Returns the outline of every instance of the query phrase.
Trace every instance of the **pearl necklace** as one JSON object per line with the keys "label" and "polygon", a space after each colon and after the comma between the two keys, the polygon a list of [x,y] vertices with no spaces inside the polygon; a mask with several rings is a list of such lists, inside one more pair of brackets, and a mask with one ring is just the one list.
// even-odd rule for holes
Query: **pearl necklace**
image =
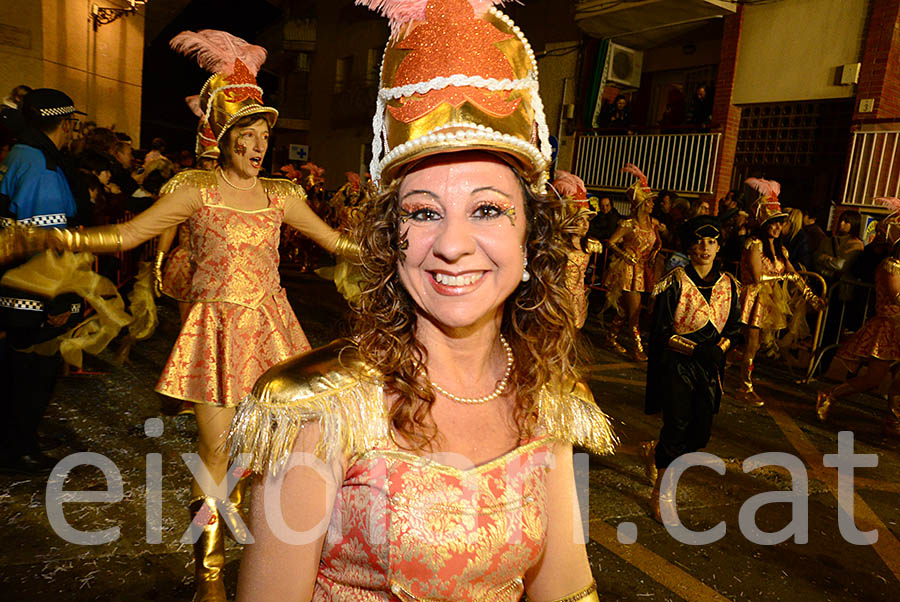
{"label": "pearl necklace", "polygon": [[225,182],[230,186],[235,189],[245,191],[253,189],[256,185],[258,181],[258,177],[254,176],[252,184],[246,187],[242,187],[234,184],[228,179],[223,169],[219,166],[218,171]]}
{"label": "pearl necklace", "polygon": [[444,396],[453,401],[465,404],[483,404],[500,396],[504,392],[508,385],[508,380],[511,374],[514,361],[513,353],[510,346],[502,335],[500,335],[500,341],[506,352],[507,358],[506,370],[501,380],[493,392],[485,396],[477,398],[468,398],[456,396],[441,387],[432,380],[429,380],[431,386]]}

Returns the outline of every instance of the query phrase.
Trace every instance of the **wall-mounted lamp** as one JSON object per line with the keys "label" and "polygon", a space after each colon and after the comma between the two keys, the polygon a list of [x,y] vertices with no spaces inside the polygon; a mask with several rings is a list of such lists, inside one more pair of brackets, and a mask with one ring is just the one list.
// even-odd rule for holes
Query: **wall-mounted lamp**
{"label": "wall-mounted lamp", "polygon": [[100,25],[108,24],[113,22],[121,16],[135,14],[138,6],[142,6],[146,4],[147,0],[128,0],[129,6],[124,8],[99,7],[96,3],[92,5],[91,18],[95,32]]}

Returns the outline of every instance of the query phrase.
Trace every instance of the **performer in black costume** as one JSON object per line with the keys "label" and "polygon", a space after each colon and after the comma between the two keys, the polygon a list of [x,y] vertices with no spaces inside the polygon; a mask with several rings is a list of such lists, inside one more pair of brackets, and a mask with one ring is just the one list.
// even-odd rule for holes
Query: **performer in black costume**
{"label": "performer in black costume", "polygon": [[660,522],[660,503],[674,502],[674,491],[660,491],[664,470],[680,455],[703,448],[709,440],[713,417],[720,405],[726,353],[740,335],[739,284],[733,276],[719,269],[715,259],[721,243],[721,229],[716,217],[698,216],[685,223],[682,240],[691,263],[670,271],[656,286],[653,292],[655,299],[645,401],[645,414],[663,413],[663,424],[658,441],[645,442],[640,446],[646,472],[654,487],[651,497],[651,513]]}

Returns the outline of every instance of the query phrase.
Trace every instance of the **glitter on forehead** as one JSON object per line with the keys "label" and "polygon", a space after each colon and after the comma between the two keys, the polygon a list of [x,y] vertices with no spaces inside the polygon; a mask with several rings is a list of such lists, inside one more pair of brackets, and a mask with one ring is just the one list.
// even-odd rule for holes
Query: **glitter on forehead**
{"label": "glitter on forehead", "polygon": [[[397,44],[397,48],[410,51],[398,68],[393,85],[400,86],[458,74],[499,79],[514,79],[515,75],[511,64],[496,44],[513,36],[500,31],[491,24],[477,17],[468,0],[447,0],[443,2],[430,2],[427,8],[426,21],[413,29],[407,37]],[[450,86],[406,99],[401,107],[389,107],[391,114],[400,121],[409,123],[423,116],[445,102],[457,108],[467,101],[496,116],[509,116],[517,109],[520,99],[507,100],[508,93],[491,91],[467,86]]]}

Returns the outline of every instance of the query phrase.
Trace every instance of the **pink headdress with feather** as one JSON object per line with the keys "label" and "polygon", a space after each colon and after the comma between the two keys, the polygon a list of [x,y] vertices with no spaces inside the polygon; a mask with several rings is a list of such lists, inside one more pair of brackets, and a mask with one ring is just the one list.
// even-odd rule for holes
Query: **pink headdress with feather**
{"label": "pink headdress with feather", "polygon": [[750,214],[759,226],[763,226],[770,221],[787,218],[788,214],[782,211],[778,197],[781,191],[781,186],[777,181],[758,178],[746,178],[745,184],[756,190],[759,194],[758,198],[750,205]]}
{"label": "pink headdress with feather", "polygon": [[586,186],[581,178],[569,172],[561,170],[556,170],[556,177],[550,186],[556,191],[561,198],[568,202],[566,204],[567,208],[586,213],[591,216],[597,212],[590,202],[588,198]]}
{"label": "pink headdress with feather", "polygon": [[621,168],[620,172],[629,174],[635,177],[636,181],[626,190],[626,196],[629,200],[633,211],[656,196],[649,187],[647,176],[634,163],[627,163]]}
{"label": "pink headdress with feather", "polygon": [[893,244],[900,240],[900,198],[894,197],[879,197],[874,200],[879,202],[887,207],[892,212],[879,223],[878,228],[884,231],[886,239]]}
{"label": "pink headdress with feather", "polygon": [[256,83],[256,75],[264,62],[267,54],[265,49],[223,31],[211,30],[202,30],[198,32],[187,31],[180,33],[170,41],[170,45],[175,51],[195,59],[200,66],[213,74],[205,83],[199,96],[199,108],[210,127],[218,144],[226,131],[240,118],[250,115],[258,114],[269,121],[273,127],[279,113],[276,109],[263,105],[262,90]]}
{"label": "pink headdress with feather", "polygon": [[536,191],[544,192],[552,150],[538,86],[536,57],[521,30],[496,7],[505,0],[356,0],[356,4],[378,11],[389,19],[392,33],[383,57],[373,128],[371,173],[374,181],[384,188],[403,174],[404,166],[434,154],[478,149],[500,154]]}
{"label": "pink headdress with feather", "polygon": [[200,107],[200,95],[194,95],[185,98],[186,103],[190,109],[199,119],[195,143],[195,156],[198,158],[205,158],[218,159],[220,152],[214,134]]}

